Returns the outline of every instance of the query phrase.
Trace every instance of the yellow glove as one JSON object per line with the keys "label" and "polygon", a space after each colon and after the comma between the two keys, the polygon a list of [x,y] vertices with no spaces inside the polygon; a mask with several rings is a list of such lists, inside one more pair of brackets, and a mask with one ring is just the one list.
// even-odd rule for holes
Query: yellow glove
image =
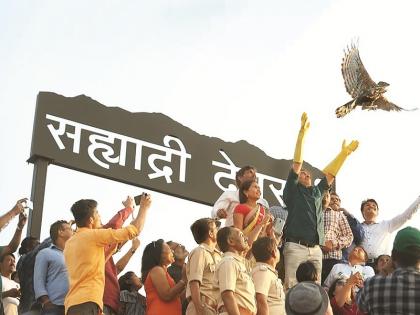
{"label": "yellow glove", "polygon": [[302,149],[303,145],[303,141],[307,131],[309,128],[310,124],[307,117],[307,114],[304,112],[301,117],[301,127],[298,136],[295,148],[294,158],[294,162],[299,163],[303,163],[303,151]]}
{"label": "yellow glove", "polygon": [[347,157],[354,151],[356,150],[359,144],[358,140],[353,140],[350,144],[346,145],[346,141],[344,139],[342,146],[341,152],[337,155],[337,157],[326,166],[323,171],[324,173],[332,175],[335,177],[342,166]]}

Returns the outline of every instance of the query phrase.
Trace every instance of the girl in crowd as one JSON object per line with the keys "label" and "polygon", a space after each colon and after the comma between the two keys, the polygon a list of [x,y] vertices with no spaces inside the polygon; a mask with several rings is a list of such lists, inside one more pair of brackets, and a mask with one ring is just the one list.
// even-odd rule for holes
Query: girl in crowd
{"label": "girl in crowd", "polygon": [[365,313],[359,310],[357,304],[355,300],[356,297],[355,290],[357,286],[361,286],[363,283],[363,279],[360,273],[356,272],[349,277],[341,277],[335,280],[332,285],[329,289],[328,293],[330,298],[330,302],[333,310],[333,315],[364,315]]}
{"label": "girl in crowd", "polygon": [[120,288],[120,315],[145,315],[146,301],[145,297],[138,293],[138,289],[139,291],[143,285],[140,279],[134,272],[130,271],[121,276],[118,281]]}
{"label": "girl in crowd", "polygon": [[184,292],[186,282],[182,279],[176,284],[167,271],[167,267],[174,262],[174,259],[172,251],[168,245],[161,239],[149,243],[145,249],[142,258],[142,265],[141,269],[142,275],[142,280],[144,284],[146,295],[147,315],[160,315],[165,314],[182,315],[180,295]]}

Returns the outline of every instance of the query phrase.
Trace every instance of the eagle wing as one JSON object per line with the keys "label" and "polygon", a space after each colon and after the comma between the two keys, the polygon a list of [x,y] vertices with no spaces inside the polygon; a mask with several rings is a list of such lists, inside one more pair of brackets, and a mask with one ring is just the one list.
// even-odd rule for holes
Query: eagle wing
{"label": "eagle wing", "polygon": [[376,84],[371,78],[364,66],[362,62],[360,57],[358,47],[353,42],[350,47],[347,47],[341,66],[342,73],[346,89],[349,94],[354,98],[362,96],[370,96],[376,85]]}

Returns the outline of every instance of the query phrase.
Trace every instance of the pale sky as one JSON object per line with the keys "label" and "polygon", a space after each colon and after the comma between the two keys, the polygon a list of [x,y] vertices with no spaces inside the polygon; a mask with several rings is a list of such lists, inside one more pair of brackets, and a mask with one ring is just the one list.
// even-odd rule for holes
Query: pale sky
{"label": "pale sky", "polygon": [[[395,113],[355,111],[343,119],[335,118],[334,109],[351,99],[345,90],[340,69],[344,47],[358,37],[361,57],[373,80],[390,82],[388,98],[400,106],[407,108],[420,107],[418,88],[420,43],[417,39],[420,22],[418,18],[419,6],[418,1],[278,1],[213,0],[145,1],[0,1],[0,137],[2,146],[0,196],[0,212],[5,213],[21,196],[30,196],[33,166],[25,162],[29,156],[36,97],[39,91],[51,91],[68,97],[84,94],[108,106],[118,106],[133,112],[160,112],[202,134],[230,141],[245,140],[257,146],[274,158],[292,159],[301,113],[306,111],[312,124],[305,145],[305,160],[321,169],[338,153],[343,138],[360,140],[359,149],[349,158],[337,177],[337,188],[345,207],[360,219],[360,202],[369,197],[377,199],[380,208],[379,220],[391,218],[406,209],[419,194],[419,133],[420,111]],[[47,237],[50,224],[58,219],[71,219],[70,206],[80,198],[93,198],[99,202],[99,210],[105,223],[119,208],[125,196],[138,194],[141,189],[50,165],[46,190],[42,237]],[[142,248],[151,241],[160,238],[182,242],[190,249],[195,246],[188,226],[196,219],[210,214],[209,207],[151,192],[154,202],[141,237]],[[1,245],[8,242],[17,224],[14,220],[1,234]],[[126,269],[139,273],[141,256],[139,251]],[[420,227],[420,218],[418,213],[409,224]]]}

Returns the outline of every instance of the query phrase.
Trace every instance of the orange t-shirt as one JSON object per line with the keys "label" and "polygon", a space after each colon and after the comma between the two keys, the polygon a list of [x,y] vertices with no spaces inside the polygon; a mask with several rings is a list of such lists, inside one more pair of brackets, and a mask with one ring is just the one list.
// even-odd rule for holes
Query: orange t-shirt
{"label": "orange t-shirt", "polygon": [[[155,287],[154,286],[150,276],[148,274],[144,283],[144,287],[146,294],[146,304],[147,306],[146,311],[146,315],[161,315],[165,314],[176,315],[182,315],[182,311],[180,298],[178,297],[168,302],[161,299],[160,298]],[[175,282],[166,270],[166,277],[171,288],[175,286]]]}

